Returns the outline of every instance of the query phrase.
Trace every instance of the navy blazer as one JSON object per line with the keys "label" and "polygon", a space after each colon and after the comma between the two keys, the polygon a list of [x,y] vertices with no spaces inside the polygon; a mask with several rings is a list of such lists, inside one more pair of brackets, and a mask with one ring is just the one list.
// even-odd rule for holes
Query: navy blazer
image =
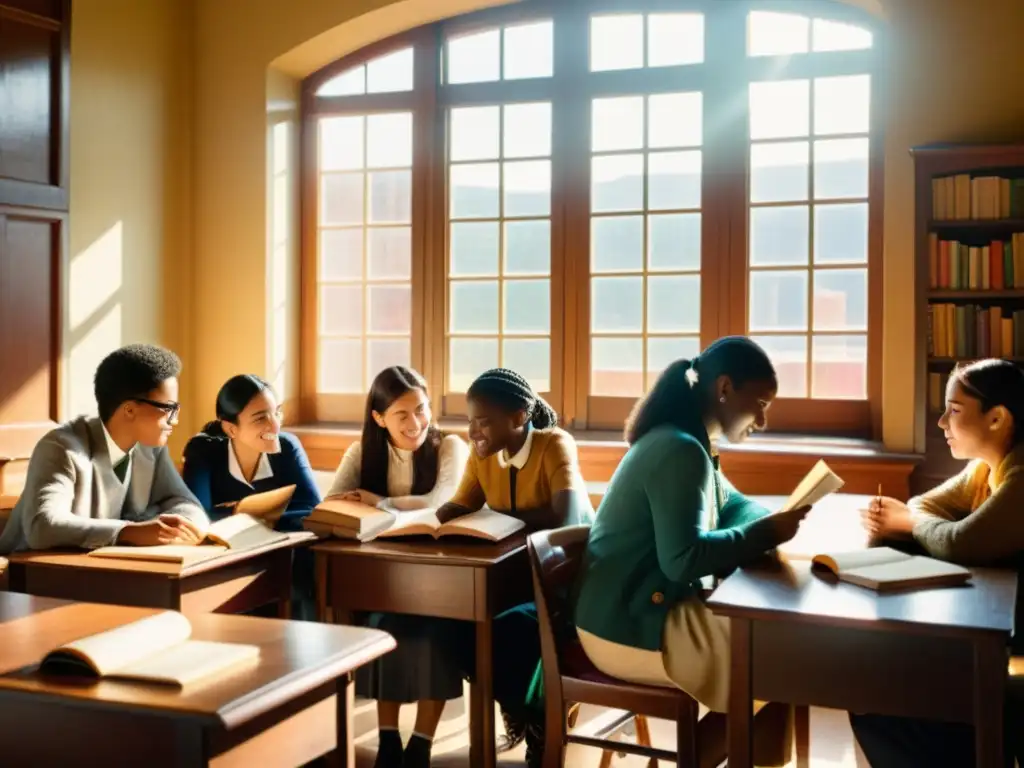
{"label": "navy blazer", "polygon": [[185,447],[183,475],[185,482],[213,520],[230,514],[230,510],[217,506],[225,503],[238,501],[257,492],[263,492],[289,485],[296,485],[295,491],[285,512],[275,526],[279,531],[302,531],[301,522],[322,499],[305,451],[296,437],[283,431],[280,435],[281,452],[266,455],[273,473],[271,477],[255,480],[251,485],[240,481],[229,472],[230,439],[223,437],[212,437],[202,433],[193,437]]}

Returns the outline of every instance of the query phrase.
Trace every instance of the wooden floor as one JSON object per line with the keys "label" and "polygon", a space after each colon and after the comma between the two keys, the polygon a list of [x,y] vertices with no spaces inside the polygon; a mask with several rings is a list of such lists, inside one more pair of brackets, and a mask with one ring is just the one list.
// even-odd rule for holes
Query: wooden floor
{"label": "wooden floor", "polygon": [[[845,713],[831,710],[811,709],[811,768],[868,768],[868,764],[856,747]],[[465,698],[450,702],[444,713],[435,742],[432,764],[433,768],[462,768],[469,765]],[[357,700],[355,719],[358,768],[372,768],[376,751],[376,718],[374,702]],[[588,768],[599,765],[600,751],[588,748],[573,746],[568,750],[565,765],[574,768]],[[652,740],[656,746],[670,749],[673,745],[674,725],[668,722],[651,720]],[[516,751],[498,756],[502,765],[513,766],[524,765],[524,748],[522,744]],[[643,768],[648,764],[642,757],[616,757],[612,764],[617,768]],[[403,739],[407,739],[412,730],[416,709],[410,706],[403,709],[401,720]],[[599,710],[585,707],[581,713],[581,724]]]}

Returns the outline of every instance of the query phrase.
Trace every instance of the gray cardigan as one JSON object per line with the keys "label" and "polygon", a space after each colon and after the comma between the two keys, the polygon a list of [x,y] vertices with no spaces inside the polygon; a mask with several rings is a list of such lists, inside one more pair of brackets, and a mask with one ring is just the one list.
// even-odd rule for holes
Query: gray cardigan
{"label": "gray cardigan", "polygon": [[29,465],[24,489],[0,537],[0,554],[29,549],[72,547],[90,549],[113,544],[126,523],[145,521],[164,513],[174,513],[190,519],[204,528],[209,524],[206,514],[177,471],[166,448],[153,448],[137,445],[132,451],[131,474],[126,488],[113,471],[102,423],[98,418],[79,417],[54,429],[40,440],[33,452]]}

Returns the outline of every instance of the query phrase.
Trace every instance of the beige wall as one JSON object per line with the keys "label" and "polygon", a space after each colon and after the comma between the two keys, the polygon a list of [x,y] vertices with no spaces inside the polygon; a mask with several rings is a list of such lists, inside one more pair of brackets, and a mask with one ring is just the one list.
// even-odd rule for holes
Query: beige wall
{"label": "beige wall", "polygon": [[[193,31],[192,3],[180,0],[74,0],[72,24],[71,137],[69,259],[66,275],[62,336],[65,363],[64,416],[95,411],[91,375],[102,357],[123,343],[160,341],[178,350],[186,361],[191,360],[192,275],[191,158]],[[187,403],[191,398],[186,375],[182,396]]]}

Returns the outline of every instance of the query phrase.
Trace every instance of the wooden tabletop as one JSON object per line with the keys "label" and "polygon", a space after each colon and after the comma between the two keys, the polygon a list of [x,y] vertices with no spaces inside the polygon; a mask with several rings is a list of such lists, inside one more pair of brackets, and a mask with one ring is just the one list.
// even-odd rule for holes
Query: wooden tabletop
{"label": "wooden tabletop", "polygon": [[104,571],[141,572],[166,575],[170,578],[183,578],[203,573],[270,552],[314,541],[316,537],[313,533],[303,532],[288,533],[288,538],[259,547],[237,551],[227,550],[224,554],[189,563],[178,563],[92,556],[80,550],[50,550],[17,552],[10,555],[9,559],[12,564],[54,566],[72,568],[84,568]]}
{"label": "wooden tabletop", "polygon": [[442,559],[445,565],[468,566],[489,566],[497,564],[522,551],[526,545],[526,534],[521,532],[497,543],[480,540],[469,540],[465,537],[443,537],[438,540],[425,537],[400,539],[388,538],[362,543],[353,540],[331,539],[315,545],[312,549],[318,553],[362,556],[413,563],[436,563]]}
{"label": "wooden tabletop", "polygon": [[732,617],[762,620],[783,619],[789,622],[825,624],[861,628],[892,628],[943,635],[970,633],[988,633],[1009,634],[1012,630],[1017,587],[1016,573],[995,569],[972,568],[972,580],[965,586],[882,593],[839,581],[829,573],[812,570],[809,562],[782,560],[737,570],[718,587],[707,602],[715,613]]}
{"label": "wooden tabletop", "polygon": [[193,639],[251,644],[261,647],[259,665],[186,688],[120,681],[42,676],[36,668],[48,651],[67,642],[131,622],[159,612],[151,609],[75,602],[10,593],[0,593],[0,697],[25,692],[117,709],[146,710],[218,723],[229,730],[339,677],[395,648],[394,639],[385,633],[364,628],[219,614],[190,615]]}

